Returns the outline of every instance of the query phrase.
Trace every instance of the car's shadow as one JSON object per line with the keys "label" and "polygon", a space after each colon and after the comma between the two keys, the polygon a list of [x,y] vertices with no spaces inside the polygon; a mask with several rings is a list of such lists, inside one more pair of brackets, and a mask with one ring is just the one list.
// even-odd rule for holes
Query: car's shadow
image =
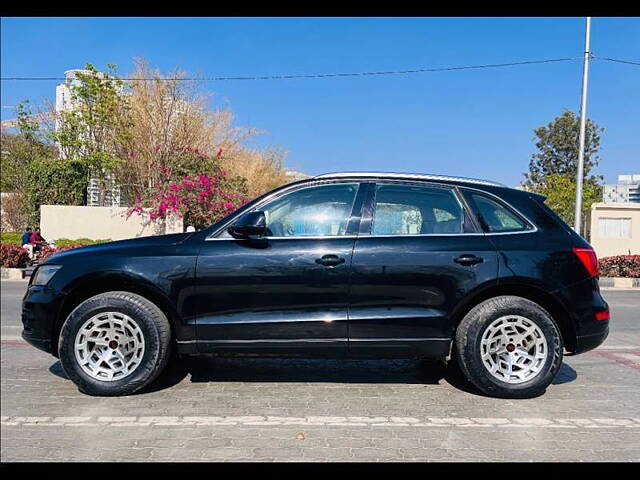
{"label": "car's shadow", "polygon": [[[153,383],[136,393],[136,395],[165,390],[178,384],[188,377],[192,383],[221,382],[337,383],[408,384],[438,385],[444,382],[462,391],[481,396],[486,396],[468,381],[455,363],[446,365],[442,362],[422,360],[404,360],[305,359],[236,358],[185,357],[180,359],[174,358],[160,376]],[[552,384],[557,385],[571,382],[578,378],[575,370],[564,362]],[[68,379],[58,360],[49,369],[52,374]]]}

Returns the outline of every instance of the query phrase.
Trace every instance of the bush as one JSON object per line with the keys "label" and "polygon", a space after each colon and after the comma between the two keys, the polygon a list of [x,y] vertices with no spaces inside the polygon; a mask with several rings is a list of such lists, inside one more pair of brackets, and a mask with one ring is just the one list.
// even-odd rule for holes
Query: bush
{"label": "bush", "polygon": [[640,255],[620,255],[618,256],[606,257],[599,259],[599,266],[600,276],[605,277],[615,277],[640,278]]}
{"label": "bush", "polygon": [[57,158],[37,158],[28,165],[26,172],[25,204],[30,216],[30,223],[34,225],[40,224],[40,205],[81,205],[85,204],[86,191],[88,184],[88,176],[86,166],[79,162]]}
{"label": "bush", "polygon": [[23,249],[21,246],[4,244],[0,244],[0,265],[5,268],[21,268],[25,267],[29,259],[29,255],[26,249]]}
{"label": "bush", "polygon": [[56,247],[80,246],[90,245],[95,244],[110,242],[113,240],[109,239],[102,239],[94,240],[86,238],[74,239],[61,238],[55,240]]}
{"label": "bush", "polygon": [[[100,239],[96,240],[85,238],[73,239],[61,238],[55,240],[56,247],[81,246],[104,243],[113,241],[110,239]],[[0,243],[5,244],[21,246],[21,239],[22,233],[10,232],[0,233]]]}
{"label": "bush", "polygon": [[61,252],[71,249],[78,248],[85,246],[80,244],[71,244],[65,246],[53,248],[49,246],[43,246],[39,256],[39,260],[42,261],[55,254]]}
{"label": "bush", "polygon": [[1,244],[21,246],[21,239],[22,233],[10,232],[2,232],[0,235],[0,242]]}

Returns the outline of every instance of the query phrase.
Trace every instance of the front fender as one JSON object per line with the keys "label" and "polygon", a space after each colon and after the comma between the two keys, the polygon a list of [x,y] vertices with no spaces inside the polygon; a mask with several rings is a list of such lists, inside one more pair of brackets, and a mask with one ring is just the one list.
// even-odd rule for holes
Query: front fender
{"label": "front fender", "polygon": [[134,260],[127,260],[127,268],[104,267],[98,268],[94,265],[90,271],[84,271],[79,267],[66,265],[53,277],[51,287],[62,299],[52,337],[55,341],[64,321],[74,308],[87,298],[108,291],[128,291],[139,294],[158,306],[165,314],[170,322],[174,334],[178,340],[195,340],[195,319],[196,311],[194,277],[195,259],[189,264],[158,260],[155,266],[160,268],[137,267]]}

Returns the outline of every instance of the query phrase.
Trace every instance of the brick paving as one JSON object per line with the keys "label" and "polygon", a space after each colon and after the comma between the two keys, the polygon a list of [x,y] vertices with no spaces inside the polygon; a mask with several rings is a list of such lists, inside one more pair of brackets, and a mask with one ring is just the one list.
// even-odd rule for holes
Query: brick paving
{"label": "brick paving", "polygon": [[640,373],[635,360],[640,354],[640,325],[636,334],[634,317],[640,309],[640,293],[631,293],[620,300],[631,317],[624,335],[614,332],[601,350],[566,358],[558,376],[542,397],[524,400],[501,400],[483,396],[456,372],[437,363],[406,360],[376,361],[363,360],[189,359],[176,363],[149,389],[129,397],[107,398],[83,396],[65,376],[57,360],[22,343],[4,324],[0,352],[0,457],[2,461],[321,461],[640,461]]}

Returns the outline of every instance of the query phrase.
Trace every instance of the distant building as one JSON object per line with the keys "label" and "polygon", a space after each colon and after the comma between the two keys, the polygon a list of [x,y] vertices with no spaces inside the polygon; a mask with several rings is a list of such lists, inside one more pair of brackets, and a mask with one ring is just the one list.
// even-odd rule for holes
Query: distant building
{"label": "distant building", "polygon": [[591,209],[591,215],[590,242],[599,258],[617,255],[640,254],[640,203],[632,202],[617,202],[613,203],[593,203]]}
{"label": "distant building", "polygon": [[307,174],[295,170],[289,169],[285,169],[285,176],[290,177],[292,182],[295,181],[310,178],[311,176]]}
{"label": "distant building", "polygon": [[[65,74],[65,81],[61,84],[56,86],[56,94],[55,109],[57,114],[63,111],[71,111],[77,106],[73,100],[71,87],[79,85],[79,81],[77,77],[77,73],[86,74],[90,74],[90,70],[76,69],[72,69],[64,72]],[[59,128],[59,124],[56,120],[56,128]]]}
{"label": "distant building", "polygon": [[603,201],[606,203],[640,203],[640,174],[635,174],[631,175],[618,175],[618,184],[610,184],[604,185],[603,194]]}

